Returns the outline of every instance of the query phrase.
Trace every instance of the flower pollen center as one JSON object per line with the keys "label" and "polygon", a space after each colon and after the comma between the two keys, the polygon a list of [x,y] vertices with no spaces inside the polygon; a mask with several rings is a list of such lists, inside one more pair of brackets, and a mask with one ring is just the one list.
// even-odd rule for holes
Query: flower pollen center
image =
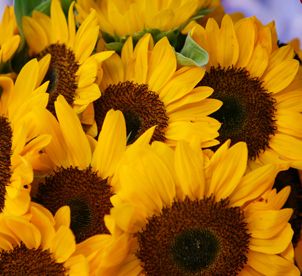
{"label": "flower pollen center", "polygon": [[258,78],[252,78],[247,70],[243,68],[237,68],[233,67],[223,68],[219,66],[217,67],[211,67],[199,84],[212,87],[214,91],[211,97],[222,101],[223,103],[222,107],[211,115],[223,124],[220,129],[218,140],[222,143],[231,138],[232,144],[242,141],[247,143],[248,149],[249,159],[254,160],[264,151],[269,148],[270,139],[275,133],[277,129],[275,116],[276,112],[275,104],[275,100],[269,92],[263,88],[262,83]]}
{"label": "flower pollen center", "polygon": [[51,59],[49,67],[44,80],[50,82],[48,86],[47,92],[49,93],[49,99],[47,109],[55,115],[54,103],[59,95],[63,95],[67,102],[72,106],[74,101],[77,85],[76,74],[79,68],[79,65],[76,60],[74,53],[63,44],[51,44],[38,55],[38,58],[42,58],[47,54],[51,54]]}
{"label": "flower pollen center", "polygon": [[132,143],[147,130],[151,127],[157,125],[152,138],[152,141],[166,141],[165,132],[168,125],[168,116],[167,116],[164,103],[160,100],[157,93],[148,90],[148,84],[136,84],[130,81],[126,81],[116,84],[112,84],[107,87],[101,97],[94,103],[96,122],[98,127],[98,131],[100,132],[107,112],[111,109],[120,110],[123,114],[125,118],[128,138],[128,144]]}
{"label": "flower pollen center", "polygon": [[104,215],[108,214],[112,206],[109,198],[113,195],[111,188],[106,179],[101,179],[90,167],[84,170],[79,170],[78,168],[70,167],[68,168],[60,168],[55,171],[53,175],[46,177],[45,182],[46,183],[40,184],[38,192],[34,200],[46,207],[54,214],[61,207],[65,205],[69,205],[71,212],[71,225],[70,227],[75,235],[77,242],[80,242],[94,235],[98,234],[109,233],[104,222]]}
{"label": "flower pollen center", "polygon": [[62,262],[58,264],[49,250],[35,249],[29,249],[22,243],[9,251],[0,251],[0,274],[3,275],[51,275],[62,276],[67,275],[67,271]]}
{"label": "flower pollen center", "polygon": [[137,234],[138,248],[136,254],[146,275],[233,275],[237,275],[242,269],[246,263],[249,244],[250,235],[248,231],[243,212],[239,207],[230,207],[228,199],[224,199],[216,202],[213,196],[199,200],[191,200],[188,198],[182,201],[176,201],[169,207],[163,208],[160,214],[148,218],[145,227]]}
{"label": "flower pollen center", "polygon": [[174,242],[171,247],[171,251],[173,258],[174,262],[179,265],[180,268],[186,271],[196,272],[201,271],[205,269],[211,265],[215,260],[217,254],[219,250],[219,242],[216,238],[214,234],[207,230],[191,229],[182,232],[176,236]]}
{"label": "flower pollen center", "polygon": [[6,117],[0,116],[0,213],[3,209],[5,204],[6,186],[9,184],[11,176],[11,164],[12,144],[12,137],[13,135],[11,127],[9,122],[7,118]]}

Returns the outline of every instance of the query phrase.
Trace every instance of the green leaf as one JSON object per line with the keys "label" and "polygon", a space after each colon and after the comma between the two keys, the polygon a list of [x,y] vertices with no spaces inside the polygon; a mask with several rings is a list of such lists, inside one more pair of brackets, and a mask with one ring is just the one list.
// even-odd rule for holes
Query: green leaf
{"label": "green leaf", "polygon": [[45,1],[41,3],[33,9],[36,10],[45,14],[49,16],[50,14],[50,10],[51,0],[45,0]]}
{"label": "green leaf", "polygon": [[61,4],[65,15],[67,16],[68,14],[69,8],[73,0],[61,0]]}
{"label": "green leaf", "polygon": [[105,45],[107,50],[113,50],[119,53],[121,52],[122,48],[124,43],[122,42],[109,42],[111,43],[106,43]]}
{"label": "green leaf", "polygon": [[203,17],[208,14],[214,10],[215,9],[211,8],[209,9],[201,9],[189,19],[191,20],[189,21],[196,20]]}
{"label": "green leaf", "polygon": [[180,65],[187,66],[197,66],[201,67],[207,64],[209,60],[209,57],[207,52],[195,42],[189,34],[188,34],[183,47],[180,53],[176,53],[177,60]]}

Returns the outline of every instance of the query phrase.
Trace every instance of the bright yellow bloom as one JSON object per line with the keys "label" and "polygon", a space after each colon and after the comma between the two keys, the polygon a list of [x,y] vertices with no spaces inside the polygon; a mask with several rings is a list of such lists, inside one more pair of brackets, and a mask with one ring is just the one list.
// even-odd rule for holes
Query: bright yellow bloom
{"label": "bright yellow bloom", "polygon": [[40,150],[48,144],[51,138],[49,135],[41,135],[35,122],[40,119],[35,117],[34,110],[43,110],[47,104],[48,96],[46,92],[47,86],[47,82],[40,86],[38,85],[41,81],[41,73],[43,76],[43,65],[46,59],[42,59],[39,64],[37,60],[32,60],[25,65],[20,72],[15,82],[11,79],[7,77],[0,77],[0,85],[1,89],[0,98],[0,166],[1,170],[0,175],[0,213],[10,215],[21,215],[25,214],[28,208],[30,200],[29,191],[30,193],[30,184],[33,178],[31,163],[39,153]]}
{"label": "bright yellow bloom", "polygon": [[[126,149],[126,129],[123,114],[119,111],[109,111],[107,115],[101,132],[97,141],[86,135],[76,114],[73,109],[69,106],[63,96],[60,95],[55,103],[55,107],[57,120],[50,112],[37,111],[36,116],[42,120],[37,122],[39,129],[43,129],[44,133],[50,134],[52,137],[51,143],[45,148],[44,153],[40,155],[39,166],[40,172],[45,178],[37,188],[37,193],[33,196],[33,200],[40,203],[54,214],[62,206],[66,205],[70,206],[71,212],[71,227],[76,237],[76,241],[80,242],[96,234],[109,233],[104,223],[104,215],[109,213],[111,206],[110,197],[114,194],[117,188],[116,184],[111,181],[120,159]],[[143,137],[147,137],[145,143],[148,143],[152,134],[152,129]]]}
{"label": "bright yellow bloom", "polygon": [[14,11],[13,7],[6,7],[3,14],[2,20],[0,23],[0,63],[4,63],[10,59],[16,51],[19,45],[20,41],[20,37],[18,34]]}
{"label": "bright yellow bloom", "polygon": [[169,43],[168,39],[164,37],[154,45],[151,34],[145,34],[134,47],[131,38],[126,41],[121,53],[121,57],[115,54],[103,63],[102,78],[100,85],[102,96],[94,103],[96,124],[100,132],[106,112],[112,108],[123,112],[126,122],[128,139],[128,143],[132,143],[143,133],[152,126],[156,126],[152,140],[164,141],[171,145],[175,145],[176,141],[183,139],[187,140],[196,135],[200,140],[202,146],[210,146],[216,144],[217,131],[220,125],[217,120],[207,117],[221,106],[221,101],[207,98],[214,92],[211,88],[205,86],[194,88],[204,76],[205,70],[198,67],[184,67],[177,70],[177,62],[174,50]]}
{"label": "bright yellow bloom", "polygon": [[3,275],[66,275],[75,276],[79,275],[88,276],[88,267],[86,259],[84,256],[76,253],[76,245],[74,236],[72,232],[69,228],[70,220],[70,212],[68,207],[63,207],[53,216],[48,210],[37,204],[32,203],[30,207],[28,218],[20,217],[11,217],[0,220],[0,270]]}
{"label": "bright yellow bloom", "polygon": [[54,103],[58,95],[62,94],[70,105],[79,113],[83,111],[90,103],[98,98],[101,94],[98,87],[94,82],[96,77],[98,64],[109,57],[113,52],[107,51],[96,54],[92,54],[98,38],[99,29],[95,12],[91,12],[87,18],[81,25],[77,31],[74,16],[74,2],[70,5],[67,22],[61,6],[59,0],[52,0],[51,4],[50,17],[40,12],[34,11],[31,17],[23,17],[23,28],[26,40],[29,46],[30,53],[41,58],[47,54],[51,54],[51,61],[45,79],[51,81],[47,91],[50,95],[48,106],[47,108],[54,113]]}
{"label": "bright yellow bloom", "polygon": [[121,164],[116,175],[120,182],[120,191],[110,199],[114,206],[111,210],[110,215],[105,217],[106,224],[112,235],[97,237],[85,242],[94,250],[94,254],[79,247],[79,251],[91,258],[91,271],[99,275],[184,275],[188,274],[207,275],[300,275],[293,262],[293,248],[291,242],[293,231],[288,221],[292,214],[292,209],[281,209],[289,194],[290,188],[285,188],[278,193],[271,189],[278,169],[275,165],[266,165],[247,173],[247,164],[248,154],[246,144],[241,142],[229,147],[229,140],[219,148],[211,157],[200,151],[198,144],[194,143],[190,145],[184,142],[179,143],[174,152],[165,145],[158,142],[132,153],[131,158],[125,158]]}
{"label": "bright yellow bloom", "polygon": [[209,0],[169,0],[165,1],[159,0],[129,0],[125,1],[117,0],[78,0],[77,9],[79,12],[80,18],[84,19],[92,8],[96,10],[100,24],[100,29],[114,38],[118,37],[125,38],[128,36],[135,36],[146,31],[157,30],[164,32],[168,32],[183,28],[199,10],[204,9],[211,8],[215,1]]}
{"label": "bright yellow bloom", "polygon": [[209,62],[207,66],[207,71],[200,85],[207,85],[215,89],[211,97],[223,101],[223,107],[212,116],[222,123],[218,140],[222,142],[230,138],[233,144],[242,140],[248,144],[250,166],[275,162],[293,161],[302,161],[302,125],[297,123],[302,120],[302,104],[299,99],[302,86],[302,76],[298,61],[294,59],[294,50],[289,46],[278,48],[273,24],[264,27],[256,18],[245,18],[234,23],[227,14],[223,19],[220,28],[214,19],[209,19],[205,28],[200,26],[195,27],[191,34],[194,40],[209,53]]}

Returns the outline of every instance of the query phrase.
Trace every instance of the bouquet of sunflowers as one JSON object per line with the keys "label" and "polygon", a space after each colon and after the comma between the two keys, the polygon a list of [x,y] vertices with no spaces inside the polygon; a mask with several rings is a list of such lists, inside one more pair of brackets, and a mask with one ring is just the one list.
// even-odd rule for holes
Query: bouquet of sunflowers
{"label": "bouquet of sunflowers", "polygon": [[[300,275],[302,267],[301,210],[301,186],[298,173],[302,166],[302,87],[301,52],[295,43],[281,44],[278,39],[274,22],[264,25],[255,17],[246,18],[240,14],[225,14],[220,2],[215,0],[59,0],[14,0],[14,7],[6,7],[0,26],[0,276],[74,275],[78,276],[93,275],[116,276],[223,275]],[[281,175],[289,171],[293,180]]]}

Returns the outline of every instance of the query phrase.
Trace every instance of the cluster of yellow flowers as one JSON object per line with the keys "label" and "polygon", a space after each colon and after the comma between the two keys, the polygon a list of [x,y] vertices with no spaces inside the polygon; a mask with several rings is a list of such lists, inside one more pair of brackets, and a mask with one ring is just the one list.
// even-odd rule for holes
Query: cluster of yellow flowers
{"label": "cluster of yellow flowers", "polygon": [[[7,7],[0,24],[0,275],[78,275],[130,276],[201,275],[280,275],[299,276],[302,268],[302,241],[292,239],[299,236],[301,223],[299,211],[283,207],[289,196],[301,205],[297,196],[286,183],[278,190],[273,186],[277,173],[291,168],[302,169],[302,89],[301,52],[294,43],[280,46],[274,24],[263,25],[256,17],[246,18],[239,14],[226,15],[218,0],[79,0],[75,2],[52,0],[30,9],[28,5],[36,1],[15,1],[15,7]],[[288,222],[296,216],[297,230]]]}

